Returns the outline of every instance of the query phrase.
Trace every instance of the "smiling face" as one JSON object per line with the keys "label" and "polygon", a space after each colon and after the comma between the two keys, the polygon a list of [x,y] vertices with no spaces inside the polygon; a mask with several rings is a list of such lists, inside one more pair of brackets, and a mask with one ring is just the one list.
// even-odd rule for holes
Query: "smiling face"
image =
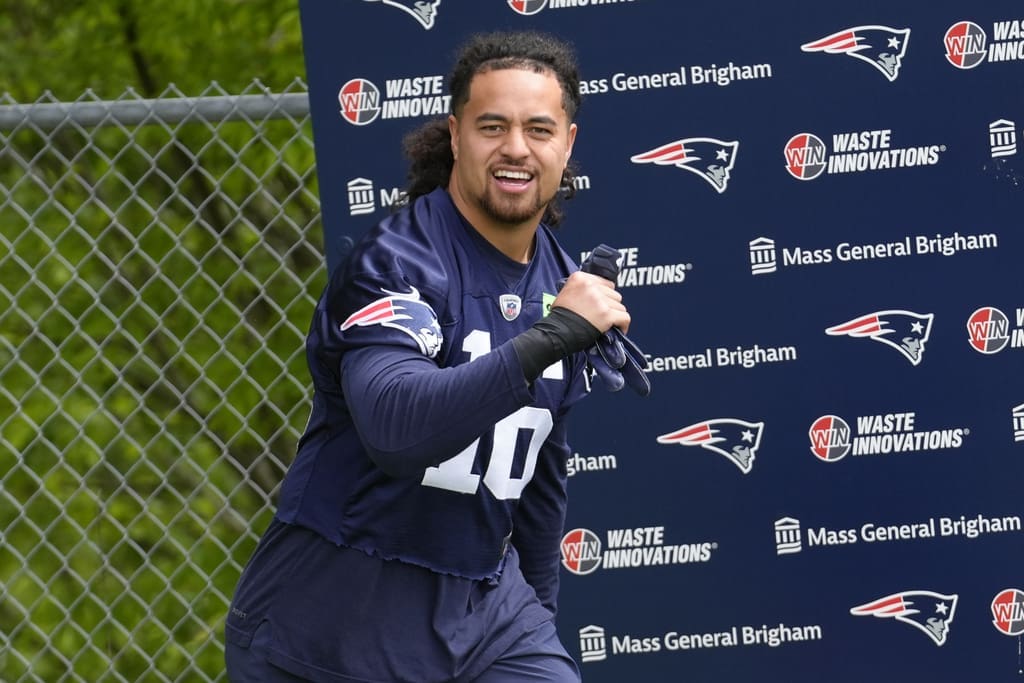
{"label": "smiling face", "polygon": [[539,73],[525,69],[511,68],[481,72],[472,78],[468,100],[460,112],[449,117],[454,162],[448,189],[458,209],[478,231],[504,251],[503,244],[515,236],[529,239],[528,245],[548,203],[555,197],[575,139],[576,126],[570,122],[562,104],[562,90],[556,78],[551,72]]}

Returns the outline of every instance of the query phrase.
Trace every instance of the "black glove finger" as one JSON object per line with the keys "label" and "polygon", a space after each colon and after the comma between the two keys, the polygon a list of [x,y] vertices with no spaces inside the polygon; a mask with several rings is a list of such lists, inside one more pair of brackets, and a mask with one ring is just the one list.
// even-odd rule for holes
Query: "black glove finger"
{"label": "black glove finger", "polygon": [[616,281],[619,269],[618,264],[619,252],[607,245],[599,244],[584,261],[581,265],[581,271],[591,273],[612,281]]}

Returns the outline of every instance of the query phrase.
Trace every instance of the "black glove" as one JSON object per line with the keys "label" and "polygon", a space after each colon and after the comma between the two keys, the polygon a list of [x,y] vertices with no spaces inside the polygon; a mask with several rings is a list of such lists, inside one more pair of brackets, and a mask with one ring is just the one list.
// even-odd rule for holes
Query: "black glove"
{"label": "black glove", "polygon": [[[639,395],[646,396],[650,393],[651,386],[644,370],[649,366],[644,353],[619,329],[614,327],[600,336],[595,345],[587,350],[589,362],[609,391],[617,391],[627,384]],[[602,243],[596,247],[581,265],[581,270],[615,282],[618,274],[618,251]]]}

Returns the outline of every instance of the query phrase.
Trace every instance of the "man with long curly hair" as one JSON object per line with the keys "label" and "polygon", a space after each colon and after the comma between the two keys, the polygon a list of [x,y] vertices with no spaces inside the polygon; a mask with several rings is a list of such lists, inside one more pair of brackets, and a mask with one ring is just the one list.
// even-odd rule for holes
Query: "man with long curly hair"
{"label": "man with long curly hair", "polygon": [[411,164],[408,203],[368,232],[336,270],[316,309],[306,350],[315,388],[312,415],[281,490],[278,512],[244,571],[226,625],[228,671],[233,680],[287,680],[440,683],[576,682],[579,670],[558,639],[554,625],[567,481],[566,411],[588,391],[586,350],[614,326],[625,332],[631,319],[612,281],[579,270],[548,228],[559,219],[557,200],[571,184],[570,158],[577,128],[573,120],[580,101],[578,72],[572,51],[562,42],[537,32],[477,35],[462,49],[449,81],[452,115],[426,124],[404,142]]}

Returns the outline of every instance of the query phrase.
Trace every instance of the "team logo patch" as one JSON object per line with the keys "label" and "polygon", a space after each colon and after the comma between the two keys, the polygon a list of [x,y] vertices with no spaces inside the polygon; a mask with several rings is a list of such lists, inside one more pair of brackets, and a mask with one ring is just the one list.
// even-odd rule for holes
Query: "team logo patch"
{"label": "team logo patch", "polygon": [[657,437],[657,442],[664,444],[677,444],[685,446],[699,446],[724,456],[746,474],[750,472],[759,447],[764,426],[763,422],[754,423],[732,418],[722,418],[699,422],[667,434]]}
{"label": "team logo patch", "polygon": [[991,608],[993,619],[993,624],[998,631],[1008,636],[1019,636],[1024,634],[1024,591],[1016,589],[1005,589],[995,596],[991,604]]}
{"label": "team logo patch", "polygon": [[441,0],[408,0],[404,1],[396,0],[364,0],[370,2],[382,2],[382,4],[399,9],[410,15],[414,18],[427,30],[433,28],[439,5],[441,4]]}
{"label": "team logo patch", "polygon": [[953,621],[958,595],[945,595],[929,591],[906,591],[887,596],[850,609],[850,614],[857,616],[872,616],[882,618],[892,618],[917,628],[931,638],[938,647],[945,643],[952,620]]}
{"label": "team logo patch", "polygon": [[504,294],[499,297],[499,304],[503,317],[508,321],[512,321],[516,319],[521,311],[522,305],[521,298],[513,294]]}
{"label": "team logo patch", "polygon": [[803,52],[824,52],[828,54],[843,54],[864,61],[878,70],[891,82],[896,80],[905,53],[911,29],[898,30],[883,26],[871,25],[846,29],[800,46]]}
{"label": "team logo patch", "polygon": [[379,299],[363,307],[348,317],[340,326],[341,332],[353,327],[362,327],[380,325],[401,331],[415,340],[421,352],[431,358],[435,358],[444,342],[436,315],[430,305],[423,301],[415,287],[411,287],[411,292],[405,294],[382,289],[387,296]]}
{"label": "team logo patch", "polygon": [[673,166],[697,174],[710,184],[719,194],[726,191],[739,145],[738,141],[724,141],[707,137],[696,137],[677,140],[631,157],[631,161],[637,164],[650,163]]}
{"label": "team logo patch", "polygon": [[848,336],[858,338],[865,337],[885,344],[896,350],[915,366],[921,362],[932,324],[933,314],[923,315],[904,310],[886,310],[865,315],[826,329],[825,334],[832,336]]}

